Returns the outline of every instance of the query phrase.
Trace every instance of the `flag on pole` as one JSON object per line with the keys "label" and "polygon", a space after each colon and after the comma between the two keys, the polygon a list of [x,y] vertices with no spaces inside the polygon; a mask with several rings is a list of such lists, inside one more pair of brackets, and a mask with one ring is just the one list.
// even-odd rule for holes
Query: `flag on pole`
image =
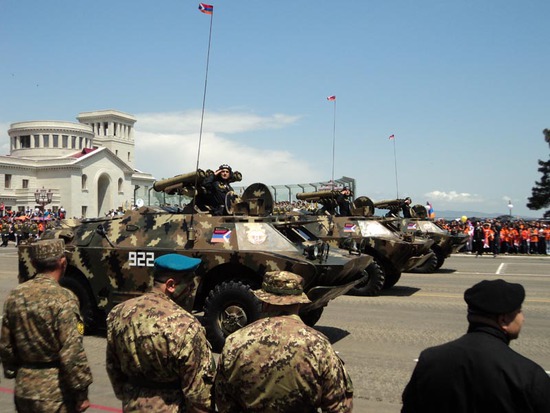
{"label": "flag on pole", "polygon": [[334,101],[336,100],[336,96],[334,95],[330,96],[328,96],[327,99],[329,101]]}
{"label": "flag on pole", "polygon": [[213,14],[213,5],[211,5],[203,3],[199,3],[199,7],[198,7],[201,12],[207,14]]}
{"label": "flag on pole", "polygon": [[394,134],[393,134],[389,136],[389,140],[394,140],[395,138]]}

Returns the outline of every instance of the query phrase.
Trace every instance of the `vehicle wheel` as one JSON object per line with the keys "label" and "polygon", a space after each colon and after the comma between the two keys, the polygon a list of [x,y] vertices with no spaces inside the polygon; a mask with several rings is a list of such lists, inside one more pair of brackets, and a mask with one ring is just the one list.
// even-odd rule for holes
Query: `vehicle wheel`
{"label": "vehicle wheel", "polygon": [[205,325],[207,337],[215,352],[221,352],[227,336],[250,323],[260,318],[261,312],[261,303],[252,293],[249,286],[242,283],[243,282],[229,281],[217,285],[210,293],[205,303],[204,312]]}
{"label": "vehicle wheel", "polygon": [[84,333],[88,335],[96,333],[99,327],[98,312],[95,301],[89,288],[76,278],[66,275],[60,279],[59,284],[63,287],[68,289],[76,295],[79,301],[79,306],[84,325]]}
{"label": "vehicle wheel", "polygon": [[423,273],[432,273],[436,271],[437,269],[438,259],[436,255],[434,254],[426,261],[420,266],[413,269],[414,272]]}
{"label": "vehicle wheel", "polygon": [[437,252],[436,250],[437,262],[436,270],[440,268],[441,268],[445,261],[446,257],[440,252]]}
{"label": "vehicle wheel", "polygon": [[312,327],[318,322],[321,317],[325,307],[321,307],[307,312],[301,313],[299,315],[303,322],[307,325],[311,327]]}
{"label": "vehicle wheel", "polygon": [[362,296],[378,296],[384,285],[385,277],[384,271],[379,264],[374,260],[365,270],[368,276],[367,280],[358,284],[348,292],[349,295]]}
{"label": "vehicle wheel", "polygon": [[392,273],[390,272],[386,272],[385,277],[383,288],[384,289],[388,289],[394,286],[399,280],[401,276],[401,272],[396,272]]}

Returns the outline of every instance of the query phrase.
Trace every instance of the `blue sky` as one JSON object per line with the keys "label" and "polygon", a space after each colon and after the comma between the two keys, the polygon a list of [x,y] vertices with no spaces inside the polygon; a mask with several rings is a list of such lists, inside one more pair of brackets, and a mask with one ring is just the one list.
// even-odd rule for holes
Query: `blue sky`
{"label": "blue sky", "polygon": [[[212,0],[214,12],[200,167],[211,170],[226,162],[243,173],[244,183],[263,182],[272,185],[330,180],[332,172],[332,144],[335,137],[334,177],[349,176],[357,179],[357,192],[376,201],[396,197],[395,158],[400,197],[411,196],[415,204],[431,201],[435,209],[507,213],[509,199],[516,215],[542,216],[542,211],[529,211],[524,204],[539,176],[537,159],[548,159],[549,149],[541,130],[550,127],[550,62],[548,24],[550,1],[483,0],[307,1],[272,1]],[[3,0],[0,4],[0,132],[0,153],[9,154],[7,131],[11,123],[29,120],[75,120],[79,112],[107,109],[119,110],[136,116],[136,167],[160,179],[195,169],[204,86],[210,17],[198,11],[198,1],[45,1]],[[333,104],[325,99],[336,94],[336,117]],[[393,144],[387,137],[395,134],[396,159]]]}

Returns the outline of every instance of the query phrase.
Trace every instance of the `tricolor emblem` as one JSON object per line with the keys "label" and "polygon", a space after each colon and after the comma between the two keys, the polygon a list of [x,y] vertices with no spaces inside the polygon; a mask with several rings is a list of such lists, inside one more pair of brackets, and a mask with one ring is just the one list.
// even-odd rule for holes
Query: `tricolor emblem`
{"label": "tricolor emblem", "polygon": [[352,223],[346,223],[344,226],[344,232],[351,232],[355,233],[356,231],[356,225]]}
{"label": "tricolor emblem", "polygon": [[231,232],[231,230],[226,228],[216,227],[212,235],[210,243],[226,243],[230,242]]}

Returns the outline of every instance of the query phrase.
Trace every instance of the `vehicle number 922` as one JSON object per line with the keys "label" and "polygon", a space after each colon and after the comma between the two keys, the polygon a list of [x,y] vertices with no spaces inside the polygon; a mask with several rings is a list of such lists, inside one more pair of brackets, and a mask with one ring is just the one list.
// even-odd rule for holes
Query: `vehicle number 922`
{"label": "vehicle number 922", "polygon": [[128,253],[128,265],[131,267],[153,267],[154,265],[155,256],[154,252],[149,252],[133,251]]}

